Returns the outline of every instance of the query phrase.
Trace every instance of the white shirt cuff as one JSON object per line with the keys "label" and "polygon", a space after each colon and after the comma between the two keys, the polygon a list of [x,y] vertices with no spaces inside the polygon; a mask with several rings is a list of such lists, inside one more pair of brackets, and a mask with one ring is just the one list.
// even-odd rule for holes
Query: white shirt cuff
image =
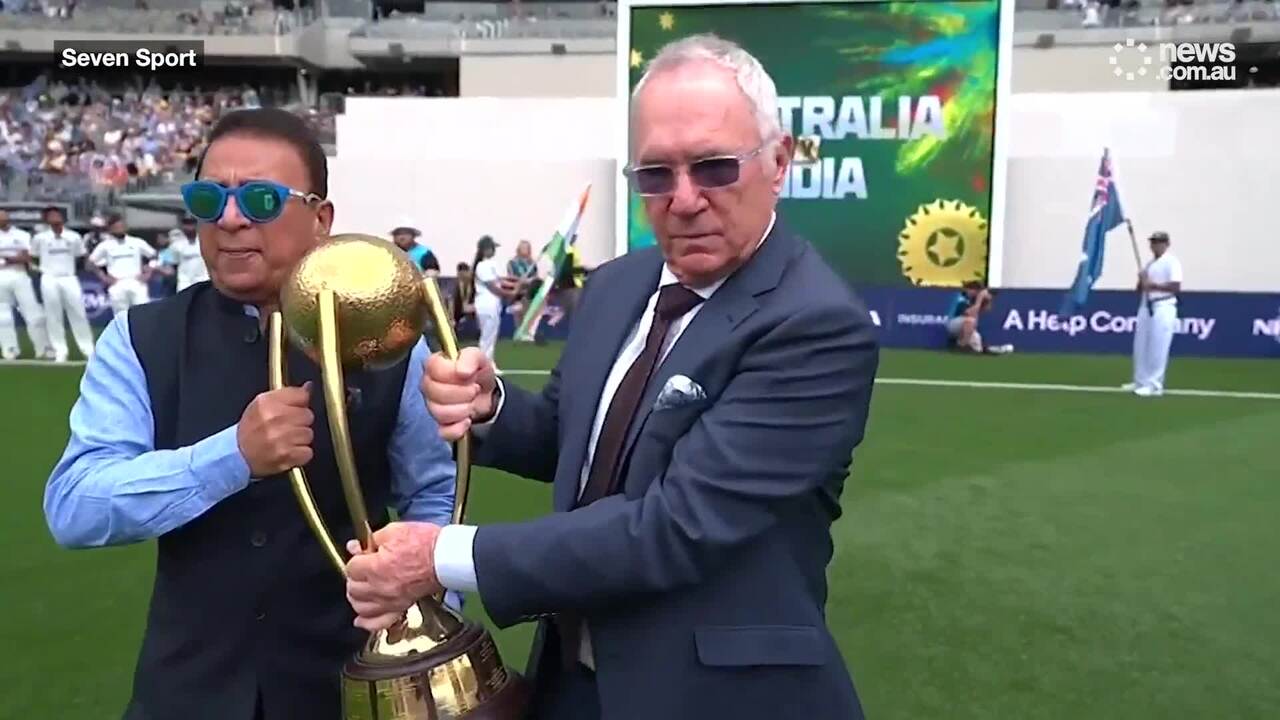
{"label": "white shirt cuff", "polygon": [[473,546],[476,530],[476,526],[460,525],[445,525],[441,530],[437,538],[434,550],[434,559],[437,578],[444,589],[462,592],[474,592],[478,590],[473,554]]}
{"label": "white shirt cuff", "polygon": [[490,418],[483,423],[476,423],[472,425],[471,431],[473,435],[482,438],[487,434],[488,430],[497,419],[505,403],[505,387],[501,378],[495,378],[497,391],[497,404]]}

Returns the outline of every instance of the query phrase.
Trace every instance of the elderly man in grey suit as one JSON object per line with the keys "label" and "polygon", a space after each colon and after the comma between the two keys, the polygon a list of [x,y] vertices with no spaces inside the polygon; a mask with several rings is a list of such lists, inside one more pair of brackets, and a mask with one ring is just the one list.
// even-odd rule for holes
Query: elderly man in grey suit
{"label": "elderly man in grey suit", "polygon": [[366,629],[386,627],[415,599],[439,588],[477,592],[498,627],[537,619],[539,626],[529,670],[535,686],[534,717],[554,719],[662,720],[799,718],[853,720],[863,715],[851,677],[825,622],[826,570],[834,549],[830,533],[853,451],[863,437],[878,358],[877,335],[867,310],[809,243],[789,232],[774,211],[794,147],[779,125],[775,84],[754,57],[730,43],[705,35],[674,42],[654,58],[632,100],[633,154],[625,175],[643,198],[659,245],[609,261],[590,276],[565,349],[544,390],[535,394],[497,380],[491,364],[472,349],[453,362],[439,355],[429,358],[422,387],[429,409],[448,440],[473,431],[478,463],[553,485],[554,513],[531,521],[481,526],[396,523],[379,532],[378,551],[351,559],[348,597]]}

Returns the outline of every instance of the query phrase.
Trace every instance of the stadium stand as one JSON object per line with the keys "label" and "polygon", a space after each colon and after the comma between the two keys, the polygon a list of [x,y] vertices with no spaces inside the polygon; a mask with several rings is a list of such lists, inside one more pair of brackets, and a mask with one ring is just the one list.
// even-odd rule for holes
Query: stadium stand
{"label": "stadium stand", "polygon": [[1137,0],[1108,0],[1101,2],[1078,0],[1018,0],[1017,26],[1020,31],[1046,31],[1085,27],[1166,27],[1192,25],[1274,21],[1280,19],[1280,4],[1273,0],[1258,0],[1222,2],[1202,2],[1194,0],[1165,0],[1161,2],[1141,2]]}
{"label": "stadium stand", "polygon": [[97,82],[65,83],[42,75],[23,87],[6,89],[0,96],[0,197],[9,200],[68,202],[76,217],[87,217],[116,204],[122,195],[176,184],[191,174],[209,129],[220,113],[243,106],[282,105],[311,117],[322,136],[333,136],[332,112],[313,110],[290,103],[287,95],[275,87],[261,93],[254,86],[226,87],[207,92],[164,89],[153,83],[142,88],[108,88]]}
{"label": "stadium stand", "polygon": [[[6,58],[0,77],[0,201],[8,203],[62,202],[71,209],[70,225],[76,226],[140,193],[176,198],[176,186],[188,177],[210,126],[219,113],[239,106],[280,105],[305,115],[331,146],[345,97],[360,95],[458,95],[458,58],[471,41],[550,39],[543,52],[554,53],[557,42],[610,41],[616,32],[616,4],[591,0],[551,2],[480,2],[463,0],[410,4],[397,0],[329,0],[321,4],[283,0],[65,0],[0,0],[0,53]],[[1264,67],[1248,77],[1251,84],[1273,84],[1278,74],[1256,59],[1279,55],[1280,1],[1231,2],[1188,0],[1016,0],[1015,43],[1020,46],[1110,45],[1127,32],[1174,32],[1178,37],[1255,42],[1247,56]],[[29,30],[88,33],[105,38],[143,35],[205,39],[209,54],[220,54],[217,67],[201,71],[202,88],[191,87],[184,77],[160,75],[147,79],[126,75],[82,77],[49,71],[51,52],[22,34]],[[243,42],[216,47],[221,38]]]}
{"label": "stadium stand", "polygon": [[82,6],[73,0],[27,0],[13,4],[12,9],[7,2],[2,21],[6,27],[25,28],[46,28],[52,26],[61,29],[88,32],[116,32],[124,30],[137,33],[191,35],[279,34],[288,32],[315,16],[309,12],[274,9],[270,2],[233,0],[212,3],[193,0],[100,0],[89,6]]}

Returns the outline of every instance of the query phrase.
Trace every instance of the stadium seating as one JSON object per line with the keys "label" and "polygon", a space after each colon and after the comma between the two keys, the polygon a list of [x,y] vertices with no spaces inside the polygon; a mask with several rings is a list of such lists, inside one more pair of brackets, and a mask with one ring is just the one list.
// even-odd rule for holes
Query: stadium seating
{"label": "stadium seating", "polygon": [[352,32],[351,36],[393,39],[412,39],[461,37],[500,38],[524,38],[528,37],[553,38],[611,37],[617,32],[614,20],[597,18],[587,19],[558,18],[542,19],[536,17],[514,18],[495,18],[473,17],[455,20],[436,20],[418,16],[394,16],[389,18],[364,24]]}
{"label": "stadium seating", "polygon": [[1181,0],[1168,0],[1164,2],[1140,2],[1136,0],[1117,0],[1113,3],[1075,2],[1061,3],[1056,0],[1025,1],[1019,0],[1015,23],[1016,29],[1021,32],[1032,31],[1047,32],[1085,27],[1140,27],[1280,21],[1280,4],[1272,0],[1251,0],[1247,2],[1192,2]]}
{"label": "stadium seating", "polygon": [[[442,48],[462,47],[457,41],[544,38],[561,40],[612,38],[616,32],[616,3],[591,0],[521,3],[457,0],[427,3],[421,14],[396,11],[375,19],[370,0],[328,0],[323,6],[327,15],[318,19],[312,9],[276,10],[267,0],[104,0],[79,3],[69,12],[64,0],[25,0],[23,8],[9,1],[0,16],[0,32],[29,29],[199,37],[230,35],[292,36],[281,53],[298,55],[305,44],[310,64],[318,58],[359,55],[362,62],[387,55],[382,48],[413,40],[439,41]],[[66,125],[67,108],[42,100],[41,112],[52,117],[38,117],[31,148],[14,139],[14,123],[32,120],[34,108],[23,108],[31,87],[0,90],[0,121],[10,122],[0,142],[0,200],[71,202],[80,217],[117,201],[124,192],[169,191],[187,175],[189,154],[175,154],[152,134],[156,110],[138,97],[113,106],[110,98],[96,98],[93,112],[123,122],[122,129],[139,136],[131,145],[85,152],[47,147],[52,135]],[[1256,42],[1280,35],[1280,0],[1165,0],[1016,0],[1015,44],[1047,47],[1056,44],[1111,44],[1117,28],[1157,28],[1156,32],[1204,33],[1233,39],[1245,23]],[[368,81],[338,79],[325,88],[311,88],[308,103],[293,106],[308,117],[327,144],[333,144],[335,119],[342,106],[334,91],[353,94]],[[378,94],[440,94],[447,84],[392,79],[382,86],[365,90]],[[360,39],[360,49],[315,50],[336,38]],[[214,113],[212,108],[197,122],[193,150],[198,147]],[[296,87],[283,88],[295,104],[300,96]],[[163,149],[149,153],[140,150],[143,143]],[[175,107],[187,107],[180,95],[173,97]],[[220,102],[230,100],[227,91],[219,92]]]}
{"label": "stadium seating", "polygon": [[433,20],[418,16],[397,16],[375,22],[368,22],[351,31],[351,36],[392,39],[427,38],[446,38],[462,36],[464,29],[462,23],[446,20]]}
{"label": "stadium seating", "polygon": [[[116,205],[125,194],[160,190],[175,192],[176,185],[189,176],[209,128],[221,110],[265,103],[256,91],[245,88],[226,88],[200,94],[149,87],[143,94],[92,84],[69,85],[42,77],[27,86],[0,91],[0,201],[68,202],[75,218],[84,218]],[[324,141],[333,142],[333,112],[291,107],[308,118]]]}
{"label": "stadium seating", "polygon": [[267,5],[236,4],[238,10],[230,11],[231,3],[203,3],[190,0],[151,0],[147,9],[138,9],[133,3],[111,2],[95,3],[92,7],[76,6],[74,12],[66,13],[47,9],[43,12],[0,12],[0,28],[29,29],[52,29],[87,32],[182,35],[273,35],[299,26],[308,15],[301,13],[289,13],[290,21],[287,25],[278,20],[285,15],[274,11]]}

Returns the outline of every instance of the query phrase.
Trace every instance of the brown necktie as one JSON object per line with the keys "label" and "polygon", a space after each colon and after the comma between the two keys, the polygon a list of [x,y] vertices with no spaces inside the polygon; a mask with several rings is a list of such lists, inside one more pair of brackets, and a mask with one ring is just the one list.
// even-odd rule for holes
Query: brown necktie
{"label": "brown necktie", "polygon": [[585,506],[616,491],[618,467],[627,434],[659,357],[664,342],[672,322],[685,314],[703,301],[702,297],[679,284],[670,284],[660,290],[654,313],[654,320],[647,336],[643,350],[631,366],[612,397],[595,449],[587,483],[577,506]]}
{"label": "brown necktie", "polygon": [[[629,369],[612,397],[596,445],[587,484],[577,504],[579,508],[616,491],[617,467],[627,433],[643,395],[672,322],[702,302],[702,297],[677,283],[662,287],[654,311],[655,315],[642,352]],[[560,613],[555,619],[559,632],[561,659],[565,668],[571,668],[577,663],[582,639],[582,618],[575,613]]]}

